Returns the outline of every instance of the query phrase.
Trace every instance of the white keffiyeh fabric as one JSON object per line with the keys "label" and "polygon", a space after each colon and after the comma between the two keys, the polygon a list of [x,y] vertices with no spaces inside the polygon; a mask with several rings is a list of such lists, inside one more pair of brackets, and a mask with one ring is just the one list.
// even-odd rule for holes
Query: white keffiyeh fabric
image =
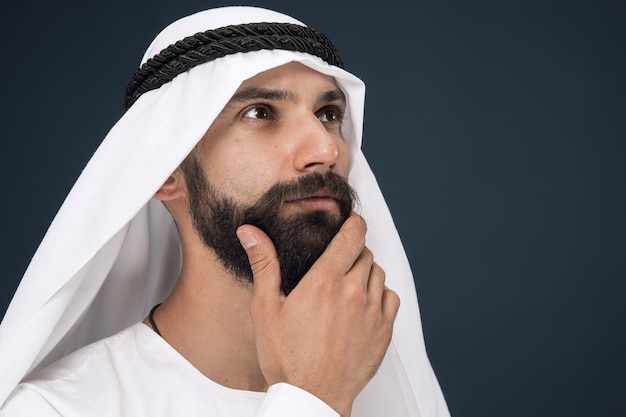
{"label": "white keffiyeh fabric", "polygon": [[[347,110],[342,129],[351,153],[352,162],[350,181],[360,196],[361,213],[368,223],[367,244],[386,273],[388,286],[397,292],[402,300],[391,344],[379,371],[356,400],[353,411],[357,416],[449,416],[443,396],[426,354],[412,273],[389,211],[375,179],[360,149],[365,86],[358,78],[312,55],[277,49],[229,55],[195,67],[157,89],[143,94],[111,130],[80,176],[54,220],[26,272],[0,327],[0,405],[23,377],[81,346],[110,335],[141,320],[151,306],[165,298],[173,286],[180,266],[180,245],[173,221],[160,202],[150,199],[202,137],[215,118],[243,81],[263,71],[294,61],[334,77],[347,98]],[[302,23],[279,13],[251,7],[229,7],[200,12],[175,22],[160,33],[147,50],[143,62],[174,42],[199,32],[235,24],[258,22]]]}

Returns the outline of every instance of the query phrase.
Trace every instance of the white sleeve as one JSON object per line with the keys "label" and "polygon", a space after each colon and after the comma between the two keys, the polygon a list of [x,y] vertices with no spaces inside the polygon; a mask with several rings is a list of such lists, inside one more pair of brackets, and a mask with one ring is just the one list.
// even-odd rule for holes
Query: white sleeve
{"label": "white sleeve", "polygon": [[0,409],[0,417],[30,417],[34,416],[41,417],[63,417],[53,406],[34,390],[28,388],[28,385],[19,384],[15,389],[11,395],[7,399]]}
{"label": "white sleeve", "polygon": [[291,417],[295,416],[302,417],[339,417],[339,414],[321,400],[312,394],[302,389],[286,383],[279,383],[271,386],[268,391],[259,411],[257,417]]}

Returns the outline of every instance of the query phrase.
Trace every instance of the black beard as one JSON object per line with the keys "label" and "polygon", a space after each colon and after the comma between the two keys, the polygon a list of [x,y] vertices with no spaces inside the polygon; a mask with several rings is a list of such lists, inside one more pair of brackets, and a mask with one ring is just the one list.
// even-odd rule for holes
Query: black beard
{"label": "black beard", "polygon": [[[289,294],[319,257],[351,213],[356,196],[354,191],[343,177],[331,172],[307,174],[294,181],[276,183],[254,203],[248,206],[237,203],[231,198],[220,196],[208,181],[204,171],[198,159],[192,155],[187,158],[181,166],[188,187],[190,210],[193,225],[207,246],[213,250],[225,268],[239,279],[246,283],[253,283],[253,276],[247,256],[236,235],[237,228],[244,224],[251,224],[263,230],[274,243],[280,264],[282,283],[281,287],[285,295]],[[281,214],[281,210],[285,202],[311,195],[324,187],[338,202],[340,210],[339,215],[322,212],[308,212],[289,215]]]}

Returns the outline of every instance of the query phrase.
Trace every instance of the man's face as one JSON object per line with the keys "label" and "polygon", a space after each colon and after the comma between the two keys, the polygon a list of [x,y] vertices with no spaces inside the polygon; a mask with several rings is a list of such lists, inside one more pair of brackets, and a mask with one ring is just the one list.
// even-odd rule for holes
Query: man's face
{"label": "man's face", "polygon": [[265,231],[275,244],[281,264],[284,293],[289,293],[322,252],[350,213],[353,203],[353,193],[346,181],[349,167],[349,155],[340,130],[346,100],[332,78],[316,72],[300,64],[292,63],[260,74],[244,82],[211,126],[195,151],[182,165],[188,187],[189,205],[194,226],[208,247],[212,248],[229,271],[246,281],[251,281],[251,272],[247,258],[236,237],[236,228],[245,223],[256,225]]}

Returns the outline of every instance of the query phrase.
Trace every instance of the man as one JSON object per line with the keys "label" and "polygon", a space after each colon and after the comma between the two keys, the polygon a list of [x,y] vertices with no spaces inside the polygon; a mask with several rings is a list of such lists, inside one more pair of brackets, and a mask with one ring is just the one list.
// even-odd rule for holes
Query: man
{"label": "man", "polygon": [[[12,359],[2,363],[2,416],[140,415],[345,416],[446,416],[448,411],[424,350],[413,282],[404,252],[377,184],[359,148],[364,95],[362,82],[340,68],[342,63],[328,39],[289,17],[258,8],[236,7],[197,13],[172,24],[155,39],[127,90],[127,112],[107,136],[77,182],[41,244],[0,327],[0,357]],[[357,205],[350,184],[359,194]]]}

